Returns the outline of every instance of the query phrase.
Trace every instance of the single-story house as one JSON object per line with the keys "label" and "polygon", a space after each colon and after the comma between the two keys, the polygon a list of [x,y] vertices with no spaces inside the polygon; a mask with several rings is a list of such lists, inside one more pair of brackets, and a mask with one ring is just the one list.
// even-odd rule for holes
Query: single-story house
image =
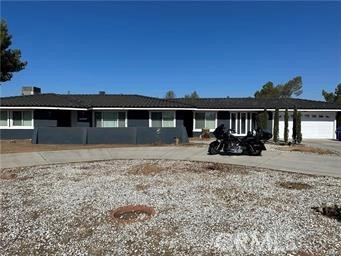
{"label": "single-story house", "polygon": [[96,127],[100,128],[113,127],[123,128],[130,127],[185,127],[189,137],[198,135],[204,127],[212,131],[222,122],[226,127],[235,129],[236,133],[241,136],[246,134],[248,130],[256,127],[256,115],[266,108],[269,114],[268,127],[273,129],[273,115],[276,107],[280,109],[280,138],[284,133],[284,111],[287,107],[289,111],[289,133],[291,135],[292,117],[294,106],[302,113],[302,132],[303,138],[320,138],[331,139],[335,138],[335,131],[337,127],[337,119],[340,119],[341,105],[319,101],[299,99],[272,99],[234,98],[164,99],[139,95],[107,94],[103,92],[96,94],[57,94],[51,93],[43,94],[32,91],[29,95],[2,97],[0,101],[0,139],[16,139],[31,138],[33,130],[40,127]]}

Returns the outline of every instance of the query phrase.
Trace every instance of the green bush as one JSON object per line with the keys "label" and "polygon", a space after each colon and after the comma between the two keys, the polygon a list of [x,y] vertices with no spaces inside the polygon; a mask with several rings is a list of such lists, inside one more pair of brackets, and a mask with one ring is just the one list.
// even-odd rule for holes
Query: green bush
{"label": "green bush", "polygon": [[268,114],[266,109],[265,108],[263,112],[258,114],[257,117],[257,124],[258,128],[265,129],[267,129],[268,118]]}
{"label": "green bush", "polygon": [[294,107],[293,118],[292,134],[292,139],[295,144],[297,143],[297,108],[296,106]]}
{"label": "green bush", "polygon": [[288,143],[288,122],[289,118],[288,109],[285,110],[284,121],[284,139],[285,143]]}
{"label": "green bush", "polygon": [[275,110],[274,119],[274,123],[273,138],[274,142],[276,142],[277,143],[279,139],[279,110],[277,107]]}
{"label": "green bush", "polygon": [[301,112],[298,112],[297,117],[297,131],[296,129],[297,142],[299,145],[302,141],[301,125]]}

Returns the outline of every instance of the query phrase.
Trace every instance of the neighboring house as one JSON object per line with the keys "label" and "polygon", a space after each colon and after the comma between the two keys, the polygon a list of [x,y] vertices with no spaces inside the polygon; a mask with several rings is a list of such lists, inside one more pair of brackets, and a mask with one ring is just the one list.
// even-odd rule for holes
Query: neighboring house
{"label": "neighboring house", "polygon": [[245,135],[249,129],[256,128],[256,115],[266,108],[269,114],[268,126],[272,131],[273,123],[273,114],[276,107],[280,109],[280,138],[284,133],[284,109],[289,108],[289,136],[291,136],[292,118],[292,112],[295,105],[302,114],[302,130],[303,138],[335,138],[336,122],[337,115],[340,115],[341,109],[340,105],[325,102],[299,99],[266,99],[244,98],[216,98],[182,99],[169,100],[138,95],[125,95],[121,94],[111,95],[102,93],[89,95],[70,95],[33,93],[33,95],[27,95],[1,98],[0,105],[1,114],[0,125],[0,138],[7,139],[31,138],[33,129],[40,127],[163,127],[185,127],[189,136],[194,136],[200,134],[202,128],[208,128],[212,131],[222,122],[226,127],[235,129],[237,135]]}

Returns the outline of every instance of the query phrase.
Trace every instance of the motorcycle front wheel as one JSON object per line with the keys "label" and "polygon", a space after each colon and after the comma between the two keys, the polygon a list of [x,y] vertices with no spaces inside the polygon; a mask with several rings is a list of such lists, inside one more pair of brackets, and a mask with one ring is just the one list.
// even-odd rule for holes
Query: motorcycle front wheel
{"label": "motorcycle front wheel", "polygon": [[210,155],[214,155],[219,153],[219,148],[218,150],[219,145],[219,142],[217,141],[213,141],[215,142],[210,143],[208,150],[208,152]]}
{"label": "motorcycle front wheel", "polygon": [[260,156],[262,152],[262,149],[255,149],[252,151],[253,150],[249,150],[249,155],[254,156]]}

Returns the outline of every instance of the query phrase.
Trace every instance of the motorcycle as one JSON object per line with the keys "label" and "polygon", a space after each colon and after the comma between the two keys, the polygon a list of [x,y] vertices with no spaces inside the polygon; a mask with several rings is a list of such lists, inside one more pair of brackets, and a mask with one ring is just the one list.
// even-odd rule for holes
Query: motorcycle
{"label": "motorcycle", "polygon": [[210,143],[208,150],[208,154],[213,155],[222,153],[229,154],[248,154],[253,156],[257,156],[261,155],[262,151],[266,149],[264,143],[272,137],[272,133],[268,131],[260,129],[249,131],[245,137],[238,137],[232,134],[236,132],[232,129],[225,129],[224,124],[218,126],[213,133],[216,138],[216,140]]}

